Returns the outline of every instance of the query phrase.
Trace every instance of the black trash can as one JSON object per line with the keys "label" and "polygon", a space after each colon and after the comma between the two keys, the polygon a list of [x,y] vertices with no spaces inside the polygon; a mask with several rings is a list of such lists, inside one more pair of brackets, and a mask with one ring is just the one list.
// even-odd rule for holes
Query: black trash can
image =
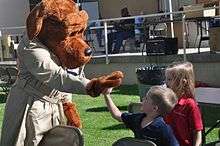
{"label": "black trash can", "polygon": [[151,65],[150,66],[142,67],[136,69],[136,73],[138,82],[139,93],[140,97],[140,101],[142,101],[143,97],[145,96],[147,91],[149,90],[151,86],[156,85],[160,85],[164,84],[165,80],[165,66]]}

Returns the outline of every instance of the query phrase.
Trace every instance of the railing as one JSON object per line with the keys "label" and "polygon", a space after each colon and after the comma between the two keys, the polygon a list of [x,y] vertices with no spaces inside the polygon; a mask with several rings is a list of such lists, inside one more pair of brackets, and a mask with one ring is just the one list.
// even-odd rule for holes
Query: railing
{"label": "railing", "polygon": [[[182,26],[183,36],[183,51],[184,49],[183,57],[185,61],[187,60],[186,51],[186,38],[185,25],[186,21],[185,14],[189,13],[190,12],[202,11],[207,10],[215,9],[219,9],[219,7],[207,7],[209,8],[194,9],[196,10],[179,11],[175,12],[161,13],[145,15],[134,16],[128,17],[122,17],[118,18],[106,19],[90,21],[91,23],[94,22],[104,23],[104,26],[96,27],[91,27],[91,29],[103,29],[104,27],[105,42],[105,46],[106,60],[106,64],[110,63],[109,62],[108,47],[108,41],[107,32],[109,25],[107,24],[111,21],[116,21],[128,19],[143,18],[156,17],[165,16],[182,15],[182,17],[180,21],[184,24]],[[173,34],[172,37],[174,37],[174,30],[175,29],[171,28],[171,34]],[[173,22],[173,17],[169,17],[171,18],[171,25]],[[112,27],[111,24],[110,27]],[[172,24],[171,27],[173,26]],[[217,17],[219,17],[218,15]]]}
{"label": "railing", "polygon": [[[213,9],[219,9],[219,7],[207,7],[209,8],[204,8],[192,10],[182,11],[173,12],[161,13],[154,14],[142,15],[127,17],[113,18],[109,19],[95,20],[89,21],[89,23],[103,23],[103,25],[99,26],[88,27],[88,30],[91,30],[104,29],[104,44],[105,52],[106,64],[107,64],[111,61],[109,60],[108,47],[108,28],[112,28],[113,26],[109,23],[112,21],[116,21],[128,19],[142,18],[159,17],[163,16],[168,17],[172,20],[170,20],[171,25],[174,22],[173,18],[174,15],[178,15],[182,16],[181,20],[178,20],[183,23],[182,27],[183,35],[183,48],[184,52],[183,54],[184,60],[187,60],[186,51],[186,41],[185,36],[186,38],[185,25],[186,21],[185,14],[192,12],[208,10]],[[1,36],[8,33],[7,32],[6,30],[19,29],[23,29],[26,27],[11,27],[7,28],[7,27],[5,28],[0,28],[0,36]],[[174,30],[175,29],[171,28],[171,34],[174,34]],[[0,51],[2,51],[2,48],[0,43]],[[3,57],[1,54],[1,58],[3,58]],[[172,27],[174,25],[172,25],[170,26]],[[174,37],[174,35],[171,36]],[[163,22],[162,20],[161,23]]]}

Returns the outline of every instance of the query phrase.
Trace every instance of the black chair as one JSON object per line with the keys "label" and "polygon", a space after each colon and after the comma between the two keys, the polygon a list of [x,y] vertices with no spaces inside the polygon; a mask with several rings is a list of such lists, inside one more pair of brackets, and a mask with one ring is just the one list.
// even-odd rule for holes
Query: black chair
{"label": "black chair", "polygon": [[3,92],[6,94],[8,94],[10,87],[10,75],[9,74],[4,68],[0,67],[0,88],[2,88]]}
{"label": "black chair", "polygon": [[59,125],[54,127],[47,132],[45,133],[43,138],[39,144],[39,146],[84,146],[84,142],[83,135],[80,129],[77,128],[72,126],[65,126]]}
{"label": "black chair", "polygon": [[[214,122],[208,130],[205,129],[205,119],[203,113],[203,107],[202,109],[201,105],[199,105],[202,115],[202,119],[204,124],[203,123],[204,128],[203,126],[202,137],[202,146],[214,146],[218,143],[220,146],[220,120],[216,120],[215,123]],[[219,128],[219,131],[218,140],[213,142],[207,143],[206,138],[215,128]]]}
{"label": "black chair", "polygon": [[16,81],[18,73],[18,69],[15,67],[7,67],[6,70],[8,73],[10,77],[10,83],[9,81],[10,85],[14,84],[15,80]]}
{"label": "black chair", "polygon": [[202,132],[202,146],[216,146],[217,142],[220,146],[220,133],[219,134],[219,138],[218,136],[219,139],[216,141],[208,143],[206,142],[206,138],[209,133],[211,133],[211,131],[218,127],[219,127],[219,132],[220,132],[220,120],[218,120],[213,124],[215,125],[212,125],[206,132],[204,127],[204,130]]}
{"label": "black chair", "polygon": [[146,54],[149,55],[171,55],[178,54],[178,39],[176,38],[160,37],[157,37],[153,38],[145,39],[143,48],[142,49],[142,56],[144,52],[145,50],[146,52]]}
{"label": "black chair", "polygon": [[155,143],[149,140],[142,140],[130,137],[126,137],[122,138],[113,143],[113,145],[111,146],[157,146]]}

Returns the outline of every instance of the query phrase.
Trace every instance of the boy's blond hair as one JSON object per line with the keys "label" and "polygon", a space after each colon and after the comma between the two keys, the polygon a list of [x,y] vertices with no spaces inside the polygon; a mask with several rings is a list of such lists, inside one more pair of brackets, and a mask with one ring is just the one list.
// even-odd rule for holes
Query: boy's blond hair
{"label": "boy's blond hair", "polygon": [[195,83],[193,67],[192,63],[188,62],[176,62],[178,63],[174,63],[168,66],[166,70],[166,74],[170,74],[172,76],[172,80],[175,84],[174,83],[173,87],[168,87],[170,88],[176,93],[178,97],[182,96],[183,94],[187,96],[188,97],[194,98],[195,90]]}
{"label": "boy's blond hair", "polygon": [[175,93],[170,89],[165,87],[159,86],[152,86],[149,91],[148,91],[146,96],[150,98],[151,98],[152,101],[154,105],[158,106],[158,112],[161,116],[165,116],[168,113],[173,109],[177,102],[177,98]]}

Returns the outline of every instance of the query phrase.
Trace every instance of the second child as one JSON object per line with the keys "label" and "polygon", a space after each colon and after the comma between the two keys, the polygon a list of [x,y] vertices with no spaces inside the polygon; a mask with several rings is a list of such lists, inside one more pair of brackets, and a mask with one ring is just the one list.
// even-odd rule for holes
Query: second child
{"label": "second child", "polygon": [[195,82],[194,78],[193,65],[189,62],[184,62],[180,63],[176,63],[172,64],[167,68],[165,73],[166,79],[166,83],[167,87],[171,88],[176,94],[178,98],[178,102],[172,111],[167,116],[165,121],[171,126],[173,130],[175,135],[181,146],[197,146],[201,145],[202,139],[202,133],[203,127],[201,115],[200,110],[197,103],[195,99]]}
{"label": "second child", "polygon": [[150,140],[157,144],[159,146],[179,146],[179,144],[176,139],[173,133],[171,128],[164,122],[163,117],[165,115],[170,112],[175,105],[177,101],[175,93],[171,90],[171,89],[160,86],[152,86],[144,98],[142,104],[142,112],[138,113],[128,113],[126,112],[122,113],[116,106],[111,98],[110,94],[104,94],[105,100],[108,108],[113,118],[119,121],[124,123],[127,127],[133,131],[135,138],[139,139]]}

